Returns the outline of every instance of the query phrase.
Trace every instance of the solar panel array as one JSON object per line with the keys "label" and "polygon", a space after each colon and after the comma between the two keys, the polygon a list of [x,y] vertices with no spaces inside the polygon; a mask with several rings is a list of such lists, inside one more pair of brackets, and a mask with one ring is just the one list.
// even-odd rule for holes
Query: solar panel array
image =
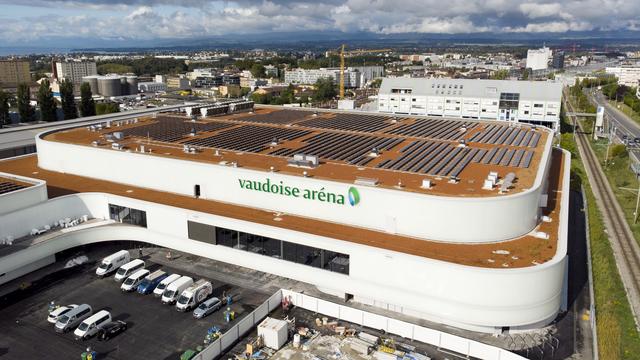
{"label": "solar panel array", "polygon": [[403,141],[403,139],[365,135],[338,133],[328,133],[321,133],[304,140],[307,145],[297,149],[282,148],[271,152],[270,155],[283,156],[291,156],[295,154],[300,153],[318,156],[322,159],[337,160],[345,161],[351,164],[362,166],[368,163],[376,157],[368,156],[374,148],[380,151],[389,150]]}
{"label": "solar panel array", "polygon": [[457,141],[463,138],[466,132],[461,130],[463,127],[469,130],[476,127],[477,123],[446,120],[427,119],[429,120],[417,120],[411,124],[403,124],[395,128],[388,130],[387,133],[407,136]]}
{"label": "solar panel array", "polygon": [[0,194],[3,194],[26,188],[27,186],[15,183],[16,182],[4,181],[0,180]]}
{"label": "solar panel array", "polygon": [[389,116],[369,115],[348,114],[342,113],[337,113],[332,117],[328,118],[323,116],[319,116],[298,123],[298,125],[315,128],[353,131],[366,132],[374,132],[379,131],[391,125],[391,119]]}
{"label": "solar panel array", "polygon": [[505,145],[529,147],[536,147],[541,137],[540,133],[536,132],[532,129],[511,127],[500,125],[487,125],[484,131],[480,131],[473,135],[469,140],[471,142]]}
{"label": "solar panel array", "polygon": [[121,132],[126,136],[148,137],[154,140],[165,142],[176,142],[189,134],[195,129],[197,133],[201,132],[218,130],[227,128],[235,125],[234,124],[217,122],[206,122],[208,123],[186,121],[178,118],[164,117],[158,117],[156,122],[116,131],[114,132]]}
{"label": "solar panel array", "polygon": [[520,149],[515,150],[504,147],[494,147],[486,153],[479,163],[485,164],[505,166],[527,168],[530,166],[535,151]]}
{"label": "solar panel array", "polygon": [[414,141],[405,147],[400,151],[401,155],[393,159],[386,160],[377,165],[378,168],[426,174],[438,176],[453,176],[458,177],[470,162],[478,159],[483,156],[486,150],[477,148],[463,147],[455,146],[447,142],[429,141]]}
{"label": "solar panel array", "polygon": [[280,110],[268,113],[260,114],[254,114],[237,118],[235,119],[242,121],[259,123],[282,124],[289,124],[295,122],[313,114],[312,112],[295,110]]}
{"label": "solar panel array", "polygon": [[184,144],[213,148],[217,148],[240,151],[255,152],[260,152],[269,148],[274,140],[278,142],[288,140],[292,140],[306,135],[311,133],[310,131],[284,128],[250,125],[243,126],[225,130],[213,135],[205,137],[192,139],[182,142]]}

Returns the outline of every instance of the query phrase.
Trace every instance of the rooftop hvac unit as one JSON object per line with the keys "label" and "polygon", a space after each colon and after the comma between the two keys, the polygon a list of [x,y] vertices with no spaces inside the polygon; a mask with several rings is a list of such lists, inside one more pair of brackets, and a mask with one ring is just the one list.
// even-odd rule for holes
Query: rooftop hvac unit
{"label": "rooftop hvac unit", "polygon": [[113,143],[112,144],[112,149],[119,150],[121,150],[123,148],[121,144],[115,142]]}
{"label": "rooftop hvac unit", "polygon": [[273,146],[277,146],[279,143],[279,141],[277,137],[274,137],[272,140],[271,144],[269,145]]}
{"label": "rooftop hvac unit", "polygon": [[431,180],[427,179],[423,179],[422,182],[421,188],[426,189],[430,189],[431,187]]}
{"label": "rooftop hvac unit", "polygon": [[117,131],[119,132],[113,132],[112,134],[115,139],[120,140],[124,139],[124,134],[125,133]]}
{"label": "rooftop hvac unit", "polygon": [[380,152],[378,148],[377,147],[373,147],[369,155],[369,156],[374,157],[375,157],[379,156]]}
{"label": "rooftop hvac unit", "polygon": [[287,321],[268,317],[259,324],[257,330],[258,336],[262,338],[265,346],[275,350],[279,350],[286,342],[288,339],[288,325]]}

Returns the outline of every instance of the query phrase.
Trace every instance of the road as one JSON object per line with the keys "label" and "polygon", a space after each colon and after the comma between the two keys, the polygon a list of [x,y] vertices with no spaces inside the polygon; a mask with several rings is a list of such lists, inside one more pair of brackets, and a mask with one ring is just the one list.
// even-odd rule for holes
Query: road
{"label": "road", "polygon": [[[635,239],[620,205],[617,200],[594,152],[589,143],[588,135],[580,127],[575,135],[581,159],[583,160],[588,179],[602,215],[618,267],[637,326],[640,322],[638,318],[640,314],[640,247]],[[574,110],[566,100],[566,95],[563,99],[569,112]]]}
{"label": "road", "polygon": [[596,90],[594,91],[585,90],[591,101],[599,106],[604,106],[606,117],[613,122],[618,129],[622,130],[625,134],[635,138],[640,136],[640,125],[621,111],[610,104],[602,93]]}

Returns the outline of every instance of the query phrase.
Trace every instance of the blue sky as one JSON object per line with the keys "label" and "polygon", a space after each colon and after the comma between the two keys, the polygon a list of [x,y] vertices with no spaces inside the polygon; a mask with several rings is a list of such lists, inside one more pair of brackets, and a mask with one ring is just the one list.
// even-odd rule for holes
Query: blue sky
{"label": "blue sky", "polygon": [[51,41],[61,42],[65,39],[115,39],[127,41],[202,37],[231,34],[314,31],[368,32],[382,34],[421,33],[465,34],[482,32],[525,33],[612,30],[640,30],[640,7],[637,0],[558,0],[552,1],[511,0],[330,0],[322,2],[311,0],[247,0],[225,1],[189,0],[73,0],[24,0],[17,6],[14,1],[0,0],[0,37],[4,46],[29,45]]}

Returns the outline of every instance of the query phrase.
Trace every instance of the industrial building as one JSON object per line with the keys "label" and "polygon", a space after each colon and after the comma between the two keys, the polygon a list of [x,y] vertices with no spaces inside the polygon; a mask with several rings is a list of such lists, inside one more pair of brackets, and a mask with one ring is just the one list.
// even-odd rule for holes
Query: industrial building
{"label": "industrial building", "polygon": [[[328,294],[402,314],[472,330],[492,333],[542,327],[553,321],[567,307],[567,242],[570,153],[552,146],[554,133],[549,128],[502,122],[315,110],[298,110],[275,107],[253,108],[249,101],[211,106],[201,118],[158,114],[152,117],[98,123],[91,126],[58,128],[37,135],[37,154],[0,161],[0,176],[17,185],[0,195],[0,240],[13,243],[0,263],[1,283],[50,262],[55,253],[84,244],[125,239],[149,243],[305,282]],[[86,225],[61,231],[46,228],[63,219],[86,219]]]}
{"label": "industrial building", "polygon": [[618,67],[606,67],[605,72],[614,76],[618,79],[618,84],[630,87],[638,87],[640,80],[640,66],[622,66]]}
{"label": "industrial building", "polygon": [[529,49],[527,52],[526,64],[526,68],[530,69],[534,71],[543,70],[547,70],[549,61],[552,59],[552,50],[547,47],[544,47],[539,49]]}
{"label": "industrial building", "polygon": [[189,79],[188,79],[183,76],[174,76],[172,77],[167,77],[166,82],[167,88],[172,89],[186,90],[190,88],[190,84]]}
{"label": "industrial building", "polygon": [[162,92],[167,90],[167,85],[161,82],[139,82],[138,85],[138,92],[145,93],[147,93]]}
{"label": "industrial building", "polygon": [[21,83],[30,83],[31,81],[30,68],[29,61],[23,60],[0,60],[0,88],[16,88]]}
{"label": "industrial building", "polygon": [[76,84],[84,81],[83,78],[89,76],[93,76],[97,75],[97,68],[95,62],[87,61],[65,61],[61,62],[56,62],[55,66],[57,78],[60,79],[66,79],[71,81]]}
{"label": "industrial building", "polygon": [[[291,70],[285,70],[284,78],[284,82],[288,84],[312,84],[316,83],[318,79],[325,78],[331,78],[335,83],[339,82],[340,76],[340,68],[303,69],[299,68]],[[350,88],[360,88],[366,85],[370,81],[384,75],[384,66],[362,66],[360,67],[349,67],[344,70],[345,82],[345,87]]]}
{"label": "industrial building", "polygon": [[384,78],[378,95],[378,112],[385,113],[435,116],[491,120],[496,120],[513,123],[527,123],[547,126],[553,129],[559,129],[562,87],[560,82],[542,81],[492,80],[435,78]]}
{"label": "industrial building", "polygon": [[135,95],[138,93],[138,83],[137,76],[132,74],[124,75],[110,74],[103,76],[86,76],[82,78],[82,82],[88,82],[91,88],[92,94],[107,97],[113,97]]}

